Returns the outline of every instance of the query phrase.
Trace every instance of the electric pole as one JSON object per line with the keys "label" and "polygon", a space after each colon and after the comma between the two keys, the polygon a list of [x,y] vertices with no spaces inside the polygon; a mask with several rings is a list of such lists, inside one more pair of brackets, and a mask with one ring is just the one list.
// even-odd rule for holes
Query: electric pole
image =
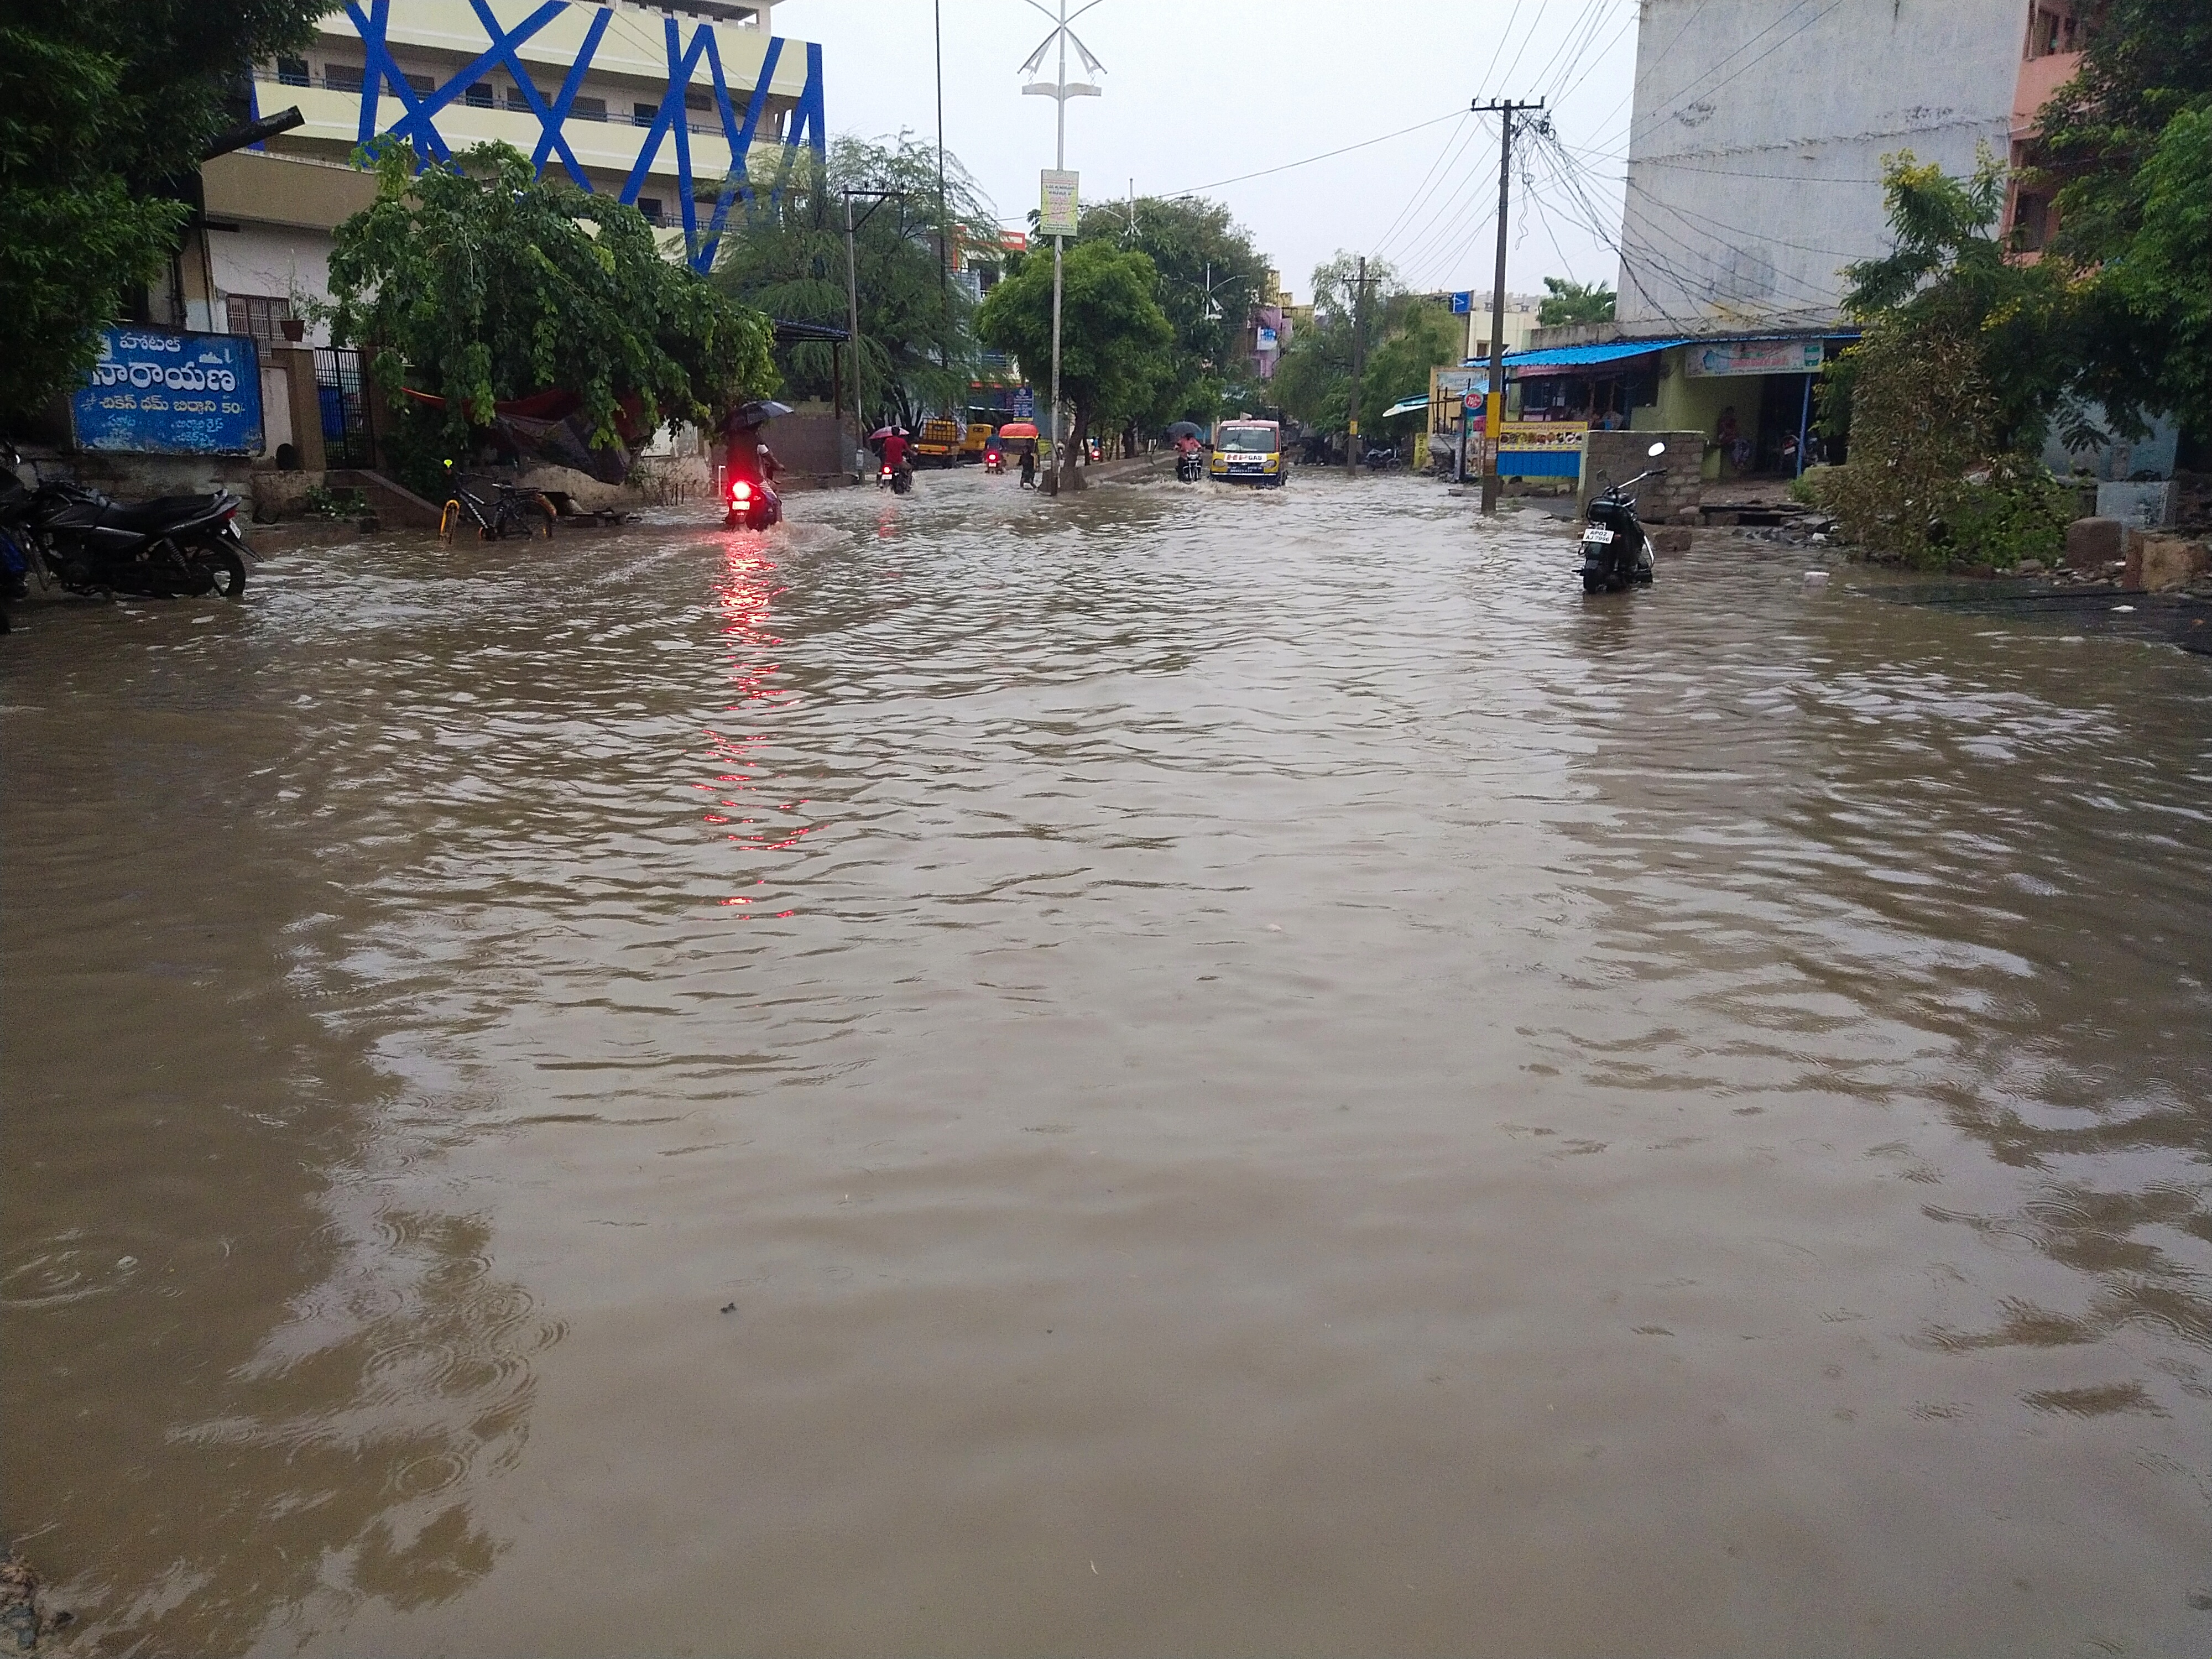
{"label": "electric pole", "polygon": [[1364,358],[1364,320],[1367,282],[1365,257],[1361,255],[1358,259],[1353,300],[1353,333],[1348,407],[1348,422],[1345,466],[1348,476],[1356,475],[1360,444],[1359,434],[1360,392]]}
{"label": "electric pole", "polygon": [[862,457],[866,454],[866,432],[861,387],[862,360],[857,298],[856,249],[856,226],[852,206],[855,198],[870,198],[874,204],[858,222],[861,226],[883,201],[900,193],[894,191],[846,189],[841,192],[844,198],[848,287],[848,332],[852,354],[852,376],[855,440],[854,455],[856,478],[862,477]]}
{"label": "electric pole", "polygon": [[1484,514],[1493,515],[1498,510],[1501,485],[1498,464],[1503,412],[1503,362],[1511,141],[1516,112],[1543,110],[1546,100],[1540,99],[1529,103],[1509,100],[1471,104],[1473,112],[1498,112],[1501,117],[1500,179],[1496,258],[1493,289],[1490,362],[1486,403],[1485,447],[1481,506]]}

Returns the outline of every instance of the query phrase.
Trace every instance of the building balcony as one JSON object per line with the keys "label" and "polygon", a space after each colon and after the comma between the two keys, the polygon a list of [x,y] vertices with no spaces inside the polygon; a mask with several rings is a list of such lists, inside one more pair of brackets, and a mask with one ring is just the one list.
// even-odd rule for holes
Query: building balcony
{"label": "building balcony", "polygon": [[2041,108],[2063,83],[2071,79],[2080,65],[2081,53],[2076,52],[2053,53],[2023,60],[2020,67],[2011,118],[2011,136],[2016,140],[2034,132]]}
{"label": "building balcony", "polygon": [[[332,160],[349,156],[358,142],[362,96],[358,90],[306,85],[265,77],[256,89],[264,112],[297,105],[305,124],[269,142],[267,149],[276,155],[291,150]],[[647,135],[645,125],[632,119],[572,113],[559,131],[599,189],[628,178]],[[527,155],[534,154],[544,130],[530,111],[458,100],[438,111],[433,124],[450,150],[457,152],[479,143],[502,141]],[[695,110],[687,123],[692,176],[700,179],[720,179],[729,171],[731,151],[719,119],[705,124]],[[674,134],[665,135],[647,173],[648,178],[672,189],[678,173]],[[374,130],[385,132],[406,116],[405,106],[387,91],[378,101]],[[775,143],[776,132],[765,118],[756,143]],[[557,157],[549,155],[547,167],[560,172]]]}

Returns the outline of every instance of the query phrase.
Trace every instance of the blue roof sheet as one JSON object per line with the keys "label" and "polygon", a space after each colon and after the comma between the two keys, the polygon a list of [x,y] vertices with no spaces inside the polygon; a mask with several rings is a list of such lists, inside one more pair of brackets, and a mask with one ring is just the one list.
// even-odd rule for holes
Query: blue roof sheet
{"label": "blue roof sheet", "polygon": [[1504,362],[1507,369],[1539,366],[1590,366],[1616,362],[1690,343],[1691,336],[1642,340],[1626,341],[1603,344],[1550,348],[1508,355]]}

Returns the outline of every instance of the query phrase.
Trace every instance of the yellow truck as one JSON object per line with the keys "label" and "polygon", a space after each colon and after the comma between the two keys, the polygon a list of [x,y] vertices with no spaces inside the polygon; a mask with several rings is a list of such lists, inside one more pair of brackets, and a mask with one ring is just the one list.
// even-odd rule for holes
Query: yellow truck
{"label": "yellow truck", "polygon": [[1285,478],[1279,424],[1271,421],[1242,418],[1218,422],[1214,428],[1208,465],[1209,474],[1214,480],[1279,488]]}
{"label": "yellow truck", "polygon": [[947,469],[957,464],[961,456],[963,435],[961,425],[950,418],[938,417],[925,420],[913,449],[913,463],[917,467],[927,465]]}

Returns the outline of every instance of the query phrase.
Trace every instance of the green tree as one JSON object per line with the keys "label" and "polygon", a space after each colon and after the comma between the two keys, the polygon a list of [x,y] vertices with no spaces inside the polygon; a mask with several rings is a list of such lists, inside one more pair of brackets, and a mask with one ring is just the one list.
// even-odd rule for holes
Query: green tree
{"label": "green tree", "polygon": [[1601,283],[1588,286],[1567,278],[1547,276],[1542,279],[1548,293],[1539,307],[1539,325],[1545,327],[1609,322],[1614,319],[1616,296],[1613,289]]}
{"label": "green tree", "polygon": [[333,338],[371,349],[376,377],[388,389],[408,386],[443,397],[443,408],[399,399],[404,468],[417,483],[427,482],[437,456],[466,451],[472,429],[489,424],[495,402],[556,387],[575,392],[594,445],[611,445],[625,404],[635,437],[678,418],[712,424],[732,404],[775,389],[768,320],[659,252],[653,231],[636,209],[533,173],[529,159],[504,144],[479,145],[416,173],[412,149],[388,138],[375,146],[376,201],[338,227],[329,268]]}
{"label": "green tree", "polygon": [[[1376,415],[1407,398],[1427,394],[1432,368],[1459,363],[1466,344],[1461,324],[1447,311],[1433,303],[1415,302],[1404,305],[1395,331],[1376,347],[1368,359],[1362,379],[1362,408]],[[1400,417],[1401,424],[1426,420],[1425,412]]]}
{"label": "green tree", "polygon": [[2139,437],[2146,413],[2172,413],[2199,443],[2212,441],[2212,181],[2206,169],[2212,137],[2212,8],[2165,0],[2108,0],[2095,18],[2077,74],[2039,112],[2039,183],[2057,183],[2057,229],[2044,260],[2066,268],[2081,289],[2082,328],[2070,344],[2079,368],[2078,391],[2100,403],[2114,426]]}
{"label": "green tree", "polygon": [[[2038,451],[2072,372],[2071,354],[2062,347],[2073,331],[2071,298],[2063,270],[2054,263],[2025,264],[2014,259],[1996,232],[2004,193],[2004,171],[1984,148],[1975,175],[1965,180],[1947,175],[1935,164],[1920,165],[1908,150],[1884,158],[1885,199],[1895,246],[1888,256],[1846,266],[1845,309],[1867,329],[1889,329],[1911,338],[1961,343],[1971,350],[1987,396],[1987,420],[1974,437],[1986,453]],[[1850,396],[1867,357],[1847,352],[1827,392],[1828,405]]]}
{"label": "green tree", "polygon": [[[1409,301],[1394,268],[1386,262],[1371,259],[1366,265],[1367,288],[1364,305],[1358,302],[1358,262],[1342,250],[1313,271],[1314,313],[1311,325],[1299,329],[1283,356],[1270,387],[1286,414],[1316,432],[1340,434],[1347,430],[1354,333],[1364,334],[1363,349],[1370,353],[1402,318]],[[1362,407],[1370,413],[1383,406],[1363,386]]]}
{"label": "green tree", "polygon": [[[1080,242],[1066,251],[1063,264],[1061,382],[1064,397],[1074,406],[1072,435],[1085,434],[1098,422],[1115,428],[1153,406],[1162,384],[1174,374],[1175,331],[1157,299],[1158,277],[1149,255],[1102,241]],[[976,322],[983,343],[1012,355],[1040,392],[1049,387],[1051,368],[1053,263],[1048,257],[1028,259],[987,295]],[[1081,488],[1072,443],[1067,449],[1060,487]]]}
{"label": "green tree", "polygon": [[0,19],[0,315],[6,316],[11,342],[0,356],[0,420],[31,415],[80,381],[96,356],[99,330],[130,311],[131,293],[155,279],[173,251],[189,214],[173,181],[193,170],[210,142],[244,117],[238,90],[254,60],[310,39],[316,17],[335,8],[326,0],[97,0],[97,3],[10,7]]}
{"label": "green tree", "polygon": [[[848,316],[843,189],[889,190],[898,193],[881,204],[856,202],[854,250],[865,385],[869,416],[892,414],[911,425],[924,410],[957,410],[965,405],[974,368],[974,301],[961,283],[947,282],[939,249],[937,152],[902,137],[891,146],[842,137],[832,145],[825,165],[807,155],[781,185],[765,171],[754,180],[754,201],[724,238],[714,278],[723,291],[775,318],[845,326]],[[951,240],[971,248],[996,249],[1000,234],[994,210],[956,157],[947,155],[945,205]],[[849,376],[849,349],[819,342],[777,348],[784,382],[796,397],[828,399],[839,378]]]}
{"label": "green tree", "polygon": [[1100,242],[1143,252],[1152,259],[1158,276],[1157,298],[1176,335],[1169,369],[1150,408],[1131,413],[1139,424],[1157,427],[1183,418],[1207,423],[1224,413],[1227,390],[1249,379],[1246,330],[1253,308],[1262,298],[1267,268],[1266,259],[1224,204],[1200,198],[1139,198],[1132,202],[1099,204],[1084,212],[1079,242]]}

